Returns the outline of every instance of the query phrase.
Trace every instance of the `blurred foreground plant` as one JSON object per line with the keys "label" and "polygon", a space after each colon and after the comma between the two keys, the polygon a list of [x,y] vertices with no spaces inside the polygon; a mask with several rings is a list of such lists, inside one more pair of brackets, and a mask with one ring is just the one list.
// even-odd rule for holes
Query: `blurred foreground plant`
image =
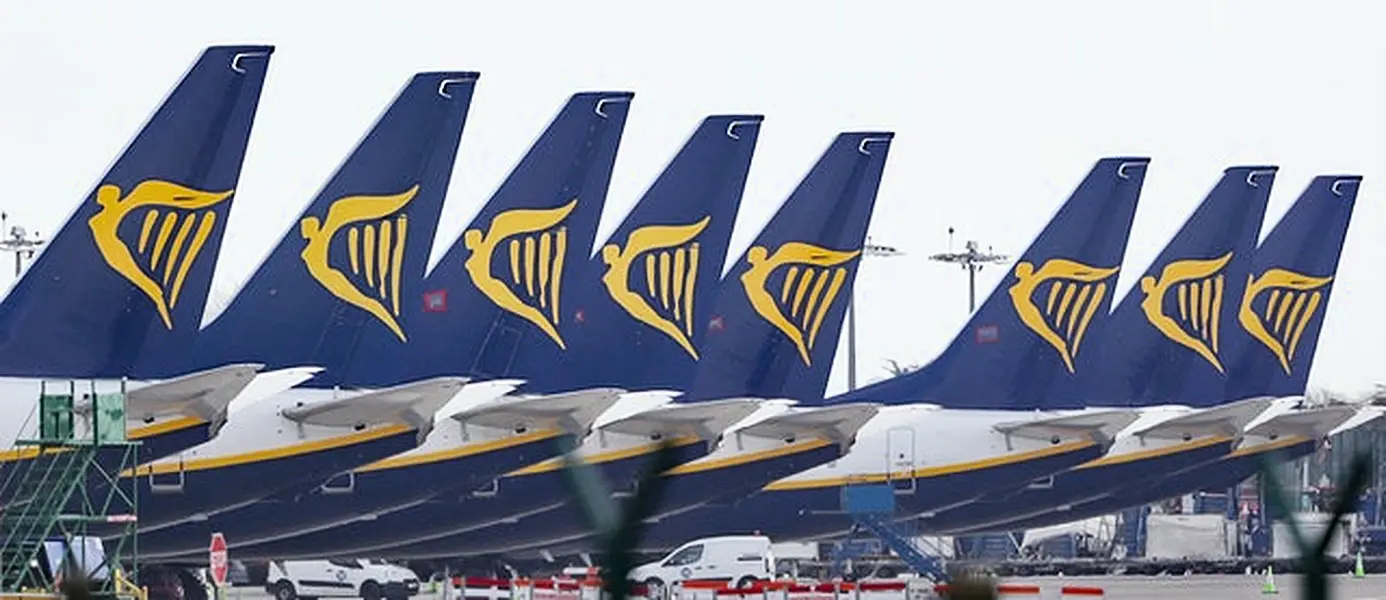
{"label": "blurred foreground plant", "polygon": [[57,587],[59,595],[66,600],[90,600],[94,597],[93,582],[80,571],[67,569]]}
{"label": "blurred foreground plant", "polygon": [[945,597],[951,600],[996,600],[999,596],[996,581],[987,573],[971,569],[966,569],[950,573],[949,580]]}
{"label": "blurred foreground plant", "polygon": [[1298,551],[1303,568],[1303,597],[1307,600],[1328,600],[1330,583],[1328,576],[1329,562],[1325,554],[1333,536],[1338,530],[1342,517],[1356,512],[1358,500],[1367,485],[1370,472],[1370,458],[1367,452],[1359,452],[1353,458],[1349,466],[1345,485],[1339,487],[1333,502],[1332,517],[1320,538],[1313,541],[1308,540],[1294,517],[1294,505],[1286,495],[1274,471],[1274,465],[1269,458],[1263,460],[1262,474],[1267,488],[1267,502],[1281,514],[1290,515],[1286,527],[1290,532]]}
{"label": "blurred foreground plant", "polygon": [[574,452],[577,443],[565,437],[560,444],[565,478],[577,499],[603,550],[599,566],[602,574],[604,592],[608,600],[625,600],[629,594],[628,576],[634,565],[634,553],[644,529],[645,521],[659,504],[667,481],[659,475],[677,465],[677,453],[674,446],[666,440],[661,440],[649,466],[638,481],[635,492],[621,509],[621,504],[613,495],[599,470],[583,460]]}

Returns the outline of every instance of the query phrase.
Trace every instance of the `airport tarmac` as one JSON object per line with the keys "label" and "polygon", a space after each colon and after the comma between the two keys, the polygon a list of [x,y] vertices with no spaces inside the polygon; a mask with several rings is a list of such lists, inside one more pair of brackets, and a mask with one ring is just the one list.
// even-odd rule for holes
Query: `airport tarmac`
{"label": "airport tarmac", "polygon": [[[1266,578],[1260,575],[1195,575],[1185,576],[1164,575],[1160,576],[1043,577],[1004,579],[1003,583],[1029,583],[1039,585],[1041,590],[1040,600],[1060,600],[1060,587],[1067,585],[1092,586],[1104,588],[1103,600],[1247,600],[1255,598],[1280,597],[1290,599],[1302,598],[1299,577],[1295,575],[1275,576],[1275,582],[1279,593],[1275,596],[1263,595],[1262,588]],[[1357,579],[1347,575],[1332,576],[1331,599],[1336,600],[1386,600],[1386,573]],[[272,600],[259,589],[238,587],[228,591],[227,600]],[[413,600],[441,600],[440,595],[422,592]]]}
{"label": "airport tarmac", "polygon": [[[1264,575],[1163,575],[1153,576],[1048,577],[1005,579],[1005,583],[1032,583],[1041,586],[1041,599],[1059,599],[1059,589],[1064,585],[1096,586],[1105,589],[1104,600],[1198,600],[1202,599],[1237,600],[1272,597],[1301,598],[1300,578],[1296,575],[1278,575],[1274,578],[1278,594],[1271,597],[1263,594]],[[1332,579],[1330,592],[1332,600],[1386,600],[1386,575],[1370,575],[1360,580],[1348,575],[1334,575]]]}

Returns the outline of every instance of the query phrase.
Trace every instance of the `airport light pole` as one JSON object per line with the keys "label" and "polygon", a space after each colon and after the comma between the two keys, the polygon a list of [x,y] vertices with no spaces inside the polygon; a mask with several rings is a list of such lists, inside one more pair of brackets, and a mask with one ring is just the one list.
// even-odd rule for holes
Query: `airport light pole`
{"label": "airport light pole", "polygon": [[973,239],[965,242],[965,252],[951,252],[952,240],[955,230],[951,226],[948,230],[950,252],[931,255],[929,260],[959,264],[968,272],[969,296],[969,314],[976,311],[976,294],[975,283],[976,273],[980,271],[985,264],[996,264],[1005,262],[1009,260],[1009,256],[993,253],[989,246],[987,252],[979,252],[979,243]]}
{"label": "airport light pole", "polygon": [[[856,336],[855,313],[855,285],[848,303],[848,383],[849,391],[856,390]],[[873,244],[868,236],[862,251],[862,257],[890,257],[904,255],[895,247]]]}
{"label": "airport light pole", "polygon": [[8,215],[0,211],[0,230],[7,230],[7,237],[0,239],[0,251],[13,252],[15,257],[14,266],[16,279],[20,276],[24,259],[33,257],[37,249],[45,243],[38,232],[33,232],[31,237],[25,228],[18,225],[6,228]]}

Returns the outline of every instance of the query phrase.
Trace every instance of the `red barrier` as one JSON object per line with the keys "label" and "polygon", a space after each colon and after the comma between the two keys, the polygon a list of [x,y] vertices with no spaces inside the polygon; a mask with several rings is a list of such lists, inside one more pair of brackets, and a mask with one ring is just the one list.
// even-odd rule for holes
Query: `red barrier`
{"label": "red barrier", "polygon": [[[872,580],[853,582],[842,581],[809,583],[781,580],[760,580],[743,587],[735,587],[729,581],[704,579],[679,582],[676,587],[685,600],[904,600],[918,580]],[[580,579],[564,577],[531,580],[520,577],[513,580],[487,577],[454,577],[452,581],[461,597],[447,600],[599,600],[603,583],[593,569]],[[999,584],[995,590],[1002,598],[1040,598],[1043,593],[1040,585],[1026,583]],[[1060,599],[1100,600],[1105,597],[1105,589],[1095,586],[1067,585],[1060,588]],[[631,596],[649,598],[649,589],[644,584],[631,583]],[[939,596],[946,597],[950,587],[944,584],[932,587]]]}
{"label": "red barrier", "polygon": [[460,588],[487,588],[510,589],[512,583],[511,580],[505,579],[468,576],[466,577],[458,576],[453,578],[453,586]]}
{"label": "red barrier", "polygon": [[[864,592],[873,591],[902,591],[907,589],[907,582],[903,581],[866,581],[855,584],[857,588]],[[844,589],[850,590],[853,584],[848,583],[844,585]]]}
{"label": "red barrier", "polygon": [[1032,584],[1001,584],[997,586],[997,591],[1002,594],[1023,595],[1036,594],[1041,594],[1040,586]]}

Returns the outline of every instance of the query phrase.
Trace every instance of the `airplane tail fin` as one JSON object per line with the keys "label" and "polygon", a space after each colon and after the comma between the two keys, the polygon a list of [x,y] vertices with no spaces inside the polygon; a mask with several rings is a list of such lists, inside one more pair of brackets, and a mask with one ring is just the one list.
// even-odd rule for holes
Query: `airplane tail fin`
{"label": "airplane tail fin", "polygon": [[1229,369],[1226,398],[1235,399],[1263,396],[1283,397],[1303,395],[1331,293],[1361,179],[1357,176],[1316,176],[1256,250],[1248,274],[1243,275],[1245,290],[1234,313],[1237,325],[1228,329],[1241,348]]}
{"label": "airplane tail fin", "polygon": [[208,47],[66,222],[0,304],[0,372],[7,376],[80,378],[163,377],[166,366],[185,359],[197,335],[273,47],[258,45]]}
{"label": "airplane tail fin", "polygon": [[632,389],[686,389],[696,368],[706,323],[714,300],[763,117],[756,115],[707,116],[594,257],[575,265],[571,281],[572,301],[567,304],[573,317],[559,326],[571,347],[565,352],[551,344],[525,344],[515,362],[528,379],[526,391],[551,392],[606,385]]}
{"label": "airplane tail fin", "polygon": [[1065,406],[1080,405],[1085,401],[1106,406],[1146,406],[1171,403],[1199,407],[1215,406],[1225,401],[1223,390],[1229,355],[1223,333],[1235,325],[1237,306],[1254,254],[1277,168],[1270,166],[1242,166],[1226,169],[1218,182],[1120,303],[1092,341],[1091,352],[1080,360],[1078,381],[1057,388],[1052,397]]}
{"label": "airplane tail fin", "polygon": [[559,324],[572,314],[566,270],[589,257],[633,92],[587,92],[574,94],[466,229],[431,270],[421,286],[421,297],[405,302],[417,306],[409,345],[401,353],[393,333],[375,328],[366,332],[343,373],[344,385],[377,386],[426,377],[463,374],[482,379],[508,376],[521,344],[551,344],[567,349]]}
{"label": "airplane tail fin", "polygon": [[893,134],[886,132],[852,132],[839,135],[726,275],[706,328],[706,340],[693,385],[684,398],[695,400],[748,397],[821,401],[828,378]]}
{"label": "airplane tail fin", "polygon": [[1094,326],[1107,316],[1149,159],[1121,157],[1100,159],[945,351],[926,367],[837,396],[834,401],[872,401],[890,404],[929,402],[952,408],[987,409],[1030,409],[1042,407],[1052,385],[1074,377],[1079,359],[1087,349]]}
{"label": "airplane tail fin", "polygon": [[198,344],[200,364],[211,365],[255,359],[273,368],[313,363],[326,369],[318,379],[334,382],[365,327],[376,327],[401,344],[410,337],[405,315],[417,300],[478,74],[473,72],[430,72],[416,74],[409,80],[220,316],[206,327]]}

